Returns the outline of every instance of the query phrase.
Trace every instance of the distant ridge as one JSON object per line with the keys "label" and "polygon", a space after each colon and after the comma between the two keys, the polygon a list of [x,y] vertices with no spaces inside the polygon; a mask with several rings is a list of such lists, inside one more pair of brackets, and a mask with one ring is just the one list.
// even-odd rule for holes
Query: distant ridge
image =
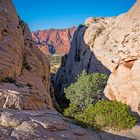
{"label": "distant ridge", "polygon": [[76,27],[69,27],[71,28],[61,29],[55,29],[53,28],[45,30],[40,30],[33,32],[32,31],[32,36],[34,40],[34,41],[36,44],[44,54],[48,54],[49,53],[53,54],[56,53],[61,54],[65,54],[69,52],[70,46],[70,42],[76,29]]}

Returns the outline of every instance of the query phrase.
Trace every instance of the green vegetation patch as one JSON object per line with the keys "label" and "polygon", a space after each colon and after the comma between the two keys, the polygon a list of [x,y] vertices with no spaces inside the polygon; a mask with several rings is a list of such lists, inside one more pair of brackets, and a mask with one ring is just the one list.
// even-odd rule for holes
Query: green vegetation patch
{"label": "green vegetation patch", "polygon": [[117,131],[121,130],[130,129],[136,124],[136,118],[132,115],[128,106],[120,102],[114,101],[110,101],[102,99],[102,93],[106,84],[108,77],[107,75],[98,73],[88,74],[84,71],[83,71],[81,75],[78,77],[77,82],[76,82],[72,84],[66,89],[65,88],[66,98],[70,100],[70,103],[68,108],[64,110],[64,115],[70,118],[74,119],[79,123],[83,125],[88,127],[92,127],[100,129],[104,129],[104,128],[108,129],[112,129]]}
{"label": "green vegetation patch", "polygon": [[61,64],[62,59],[62,55],[57,54],[51,55],[53,54],[51,54],[47,55],[47,56],[50,61],[50,63],[51,73],[54,74],[56,73]]}
{"label": "green vegetation patch", "polygon": [[84,108],[91,104],[95,102],[103,96],[103,91],[106,85],[108,77],[108,75],[104,74],[95,73],[91,74],[87,74],[85,70],[84,70],[80,76],[78,76],[77,82],[73,83],[67,88],[65,89],[66,97],[66,98],[70,100],[70,102],[76,104],[76,105],[82,107],[80,108]]}

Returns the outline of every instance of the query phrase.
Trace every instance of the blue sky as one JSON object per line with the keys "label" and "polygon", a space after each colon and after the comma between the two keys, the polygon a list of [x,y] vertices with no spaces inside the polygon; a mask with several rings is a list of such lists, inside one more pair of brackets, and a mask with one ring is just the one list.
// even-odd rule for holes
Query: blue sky
{"label": "blue sky", "polygon": [[89,17],[114,16],[115,16],[128,11],[132,6],[135,2],[137,0],[12,0],[16,8],[18,13],[23,20],[27,23],[32,31],[44,29],[55,28],[65,28],[73,26],[77,26],[80,24],[84,23],[85,19]]}

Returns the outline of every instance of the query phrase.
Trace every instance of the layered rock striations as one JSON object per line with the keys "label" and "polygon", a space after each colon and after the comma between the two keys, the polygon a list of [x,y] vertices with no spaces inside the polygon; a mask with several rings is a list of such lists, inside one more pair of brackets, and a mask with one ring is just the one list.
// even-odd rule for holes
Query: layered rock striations
{"label": "layered rock striations", "polygon": [[116,132],[110,130],[110,132],[103,132],[95,133],[97,132],[92,132],[74,124],[71,120],[68,119],[63,117],[62,115],[57,112],[53,110],[47,110],[33,111],[21,110],[23,111],[16,110],[4,109],[0,109],[0,140],[30,140],[28,139],[37,140],[135,140],[135,139],[139,140],[140,135],[139,134],[139,126],[137,126],[130,131],[130,130],[126,131]]}
{"label": "layered rock striations", "polygon": [[33,36],[34,41],[36,44],[44,54],[48,54],[49,53],[53,54],[55,53],[63,55],[68,53],[68,52],[70,48],[70,42],[76,29],[76,27],[70,27],[72,28],[64,29],[53,29],[45,30],[39,31],[41,30],[32,33],[32,38]]}
{"label": "layered rock striations", "polygon": [[49,67],[49,63],[46,57],[40,51],[35,45],[32,39],[31,34],[29,30],[27,25],[17,16],[16,11],[12,4],[10,0],[1,0],[0,3],[0,107],[3,108],[27,109],[35,109],[52,108],[52,103],[50,93],[50,80]]}

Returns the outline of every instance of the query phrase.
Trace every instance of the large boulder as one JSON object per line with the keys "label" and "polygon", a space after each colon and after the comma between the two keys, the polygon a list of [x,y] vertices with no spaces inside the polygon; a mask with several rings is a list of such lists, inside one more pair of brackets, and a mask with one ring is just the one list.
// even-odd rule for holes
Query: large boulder
{"label": "large boulder", "polygon": [[[140,0],[138,0],[131,10],[130,11],[117,17],[110,18],[106,18],[104,19],[104,23],[98,25],[97,29],[97,25],[91,24],[86,31],[84,36],[84,40],[85,42],[94,53],[97,59],[112,72],[108,81],[108,83],[105,89],[105,94],[109,99],[121,101],[131,106],[132,110],[139,113],[140,99],[140,65],[140,11],[139,13],[140,5]],[[99,29],[103,29],[102,31],[98,32]]]}

